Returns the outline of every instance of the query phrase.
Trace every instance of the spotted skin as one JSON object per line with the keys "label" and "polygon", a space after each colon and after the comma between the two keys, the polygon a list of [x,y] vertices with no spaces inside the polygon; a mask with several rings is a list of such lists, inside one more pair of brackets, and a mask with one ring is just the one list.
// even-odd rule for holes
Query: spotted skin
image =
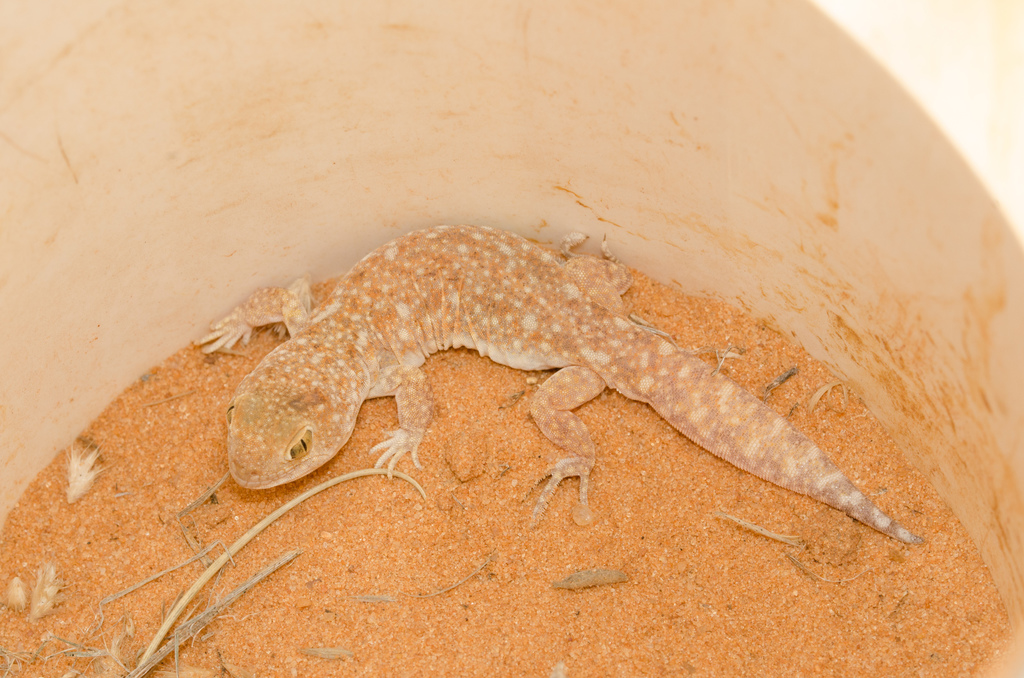
{"label": "spotted skin", "polygon": [[253,327],[283,321],[292,337],[274,350],[240,384],[228,409],[228,450],[231,473],[246,488],[268,488],[300,478],[330,460],[348,440],[363,400],[393,395],[398,405],[399,428],[373,448],[378,466],[392,469],[407,453],[420,468],[417,450],[433,417],[433,400],[421,366],[429,354],[455,347],[469,347],[501,364],[524,370],[560,369],[539,387],[529,409],[540,430],[566,455],[553,465],[532,516],[536,522],[562,478],[579,476],[580,503],[586,506],[589,474],[595,462],[595,447],[583,422],[571,411],[610,387],[632,399],[647,403],[677,430],[712,453],[772,483],[817,499],[888,535],[910,544],[922,541],[876,507],[807,437],[752,395],[692,355],[675,347],[656,331],[629,319],[621,297],[632,281],[628,270],[604,249],[603,259],[571,252],[586,237],[575,233],[564,238],[560,252],[550,251],[505,231],[473,226],[441,226],[407,234],[370,253],[339,281],[332,295],[317,309],[309,309],[308,283],[259,290],[218,324],[201,342],[207,352],[247,341]]}

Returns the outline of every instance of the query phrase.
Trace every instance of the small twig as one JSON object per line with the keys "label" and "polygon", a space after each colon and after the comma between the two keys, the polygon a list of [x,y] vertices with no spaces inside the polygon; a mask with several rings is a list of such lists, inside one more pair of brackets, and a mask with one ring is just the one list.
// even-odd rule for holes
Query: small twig
{"label": "small twig", "polygon": [[306,655],[324,659],[345,659],[353,657],[355,654],[346,648],[338,647],[332,648],[300,648],[299,652]]}
{"label": "small twig", "polygon": [[720,511],[716,511],[714,515],[721,518],[729,520],[743,528],[767,538],[793,546],[804,547],[803,539],[795,535],[784,535],[771,532],[764,528],[756,524]]}
{"label": "small twig", "polygon": [[206,611],[182,625],[175,633],[175,640],[169,642],[155,652],[147,652],[138,667],[124,678],[140,678],[145,675],[169,654],[172,649],[176,649],[182,639],[186,639],[197,634],[211,621],[215,618],[220,611],[232,603],[256,584],[301,554],[301,550],[296,550],[287,553],[265,567],[252,577],[232,591]]}
{"label": "small twig", "polygon": [[467,510],[465,505],[459,499],[455,494],[454,491],[450,490],[449,493],[453,501],[461,507],[464,511]]}
{"label": "small twig", "polygon": [[506,402],[499,406],[498,409],[505,409],[514,405],[518,402],[525,393],[525,390],[522,390],[507,397]]}
{"label": "small twig", "polygon": [[86,648],[82,650],[64,650],[47,657],[47,659],[58,655],[64,655],[75,658],[94,658],[104,656],[108,656],[109,652],[105,649],[99,648]]}
{"label": "small twig", "polygon": [[95,648],[89,647],[50,633],[47,640],[53,640],[65,643],[69,647],[41,657],[42,661],[45,662],[55,657],[62,656],[66,656],[78,658],[99,657],[107,654],[106,649]]}
{"label": "small twig", "polygon": [[787,558],[802,571],[814,580],[829,583],[844,583],[852,581],[871,570],[871,567],[865,570],[851,578],[835,580],[823,577],[814,572],[792,555],[788,553],[786,553]]}
{"label": "small twig", "polygon": [[633,323],[646,331],[650,332],[665,339],[676,348],[679,348],[672,335],[665,331],[658,328],[645,319],[634,313],[630,313],[627,318]]}
{"label": "small twig", "polygon": [[[186,516],[207,501],[226,481],[230,477],[229,473],[221,477],[217,482],[210,486],[201,494],[175,515],[186,542],[193,551],[197,552],[202,548],[202,544],[194,537],[190,535],[182,522],[182,518]],[[203,558],[204,565],[209,566],[212,561],[208,558]]]}
{"label": "small twig", "polygon": [[49,636],[50,639],[59,641],[79,650],[84,650],[91,649],[86,646],[67,639],[61,637],[51,633]]}
{"label": "small twig", "polygon": [[214,542],[197,554],[177,565],[171,567],[153,575],[123,590],[103,598],[98,605],[99,610],[98,613],[100,619],[97,625],[90,631],[89,635],[95,634],[102,626],[104,620],[102,607],[126,595],[167,574],[187,565],[204,556],[215,546],[222,542]]}
{"label": "small twig", "polygon": [[43,640],[39,646],[31,656],[30,662],[33,662],[40,658],[42,652],[45,647],[56,638],[48,633],[44,635]]}
{"label": "small twig", "polygon": [[899,600],[896,605],[891,612],[886,616],[889,618],[893,617],[900,609],[910,594],[907,590]]}
{"label": "small twig", "polygon": [[141,405],[142,408],[146,408],[178,399],[194,394],[197,389],[190,389],[183,392],[163,399],[151,402]]}
{"label": "small twig", "polygon": [[414,594],[398,591],[403,595],[408,597],[424,599],[434,597],[448,592],[463,584],[480,572],[493,560],[494,552],[488,555],[483,563],[467,576],[461,580],[441,590],[428,594]]}
{"label": "small twig", "polygon": [[[196,554],[205,548],[199,540],[188,532],[185,526],[180,518],[176,518],[182,533],[184,539],[189,548],[191,548]],[[211,562],[210,557],[202,557],[201,560],[205,566],[209,566]],[[193,518],[193,526],[195,522]]]}
{"label": "small twig", "polygon": [[23,664],[33,662],[32,654],[25,652],[21,652],[13,651],[0,647],[0,656],[6,661],[6,666],[1,668],[5,669],[4,678],[11,675],[17,666],[19,673]]}
{"label": "small twig", "polygon": [[310,489],[282,505],[251,528],[230,546],[226,553],[222,555],[197,579],[186,593],[176,603],[146,650],[141,661],[145,662],[155,652],[157,647],[186,607],[198,592],[221,568],[228,560],[268,526],[300,503],[326,489],[345,481],[371,475],[385,475],[397,477],[413,485],[426,500],[426,493],[416,480],[402,472],[376,468],[356,471],[333,478]]}
{"label": "small twig", "polygon": [[711,346],[705,346],[694,351],[694,355],[700,355],[708,353],[712,353],[716,356],[717,365],[711,374],[717,374],[722,368],[726,359],[737,358],[745,354],[746,349],[738,346],[730,345],[724,351]]}
{"label": "small twig", "polygon": [[230,476],[230,473],[227,473],[215,483],[207,488],[203,493],[176,514],[179,520],[184,517],[207,501],[227,480]]}
{"label": "small twig", "polygon": [[349,599],[357,602],[366,603],[393,603],[398,601],[395,597],[387,595],[356,595],[354,596],[348,596]]}
{"label": "small twig", "polygon": [[789,369],[775,378],[765,387],[762,401],[765,402],[771,393],[773,391],[799,372],[799,366],[794,366]]}
{"label": "small twig", "polygon": [[53,641],[62,642],[73,647],[84,648],[84,646],[78,644],[59,637],[52,633],[48,632],[43,635],[43,640],[35,652],[28,656],[27,663],[33,663],[40,659],[47,661],[53,657],[59,656],[72,650],[68,649],[58,651],[45,656],[42,655],[43,650]]}

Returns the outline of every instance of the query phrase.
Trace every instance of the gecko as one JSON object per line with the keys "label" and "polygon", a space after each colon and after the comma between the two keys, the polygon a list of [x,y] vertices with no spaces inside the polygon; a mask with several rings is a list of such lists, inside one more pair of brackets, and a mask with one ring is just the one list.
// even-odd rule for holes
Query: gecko
{"label": "gecko", "polygon": [[429,354],[465,346],[496,362],[520,370],[557,370],[538,387],[529,404],[530,414],[544,436],[560,449],[562,455],[550,468],[530,518],[535,525],[562,479],[578,477],[579,507],[587,507],[589,479],[595,463],[595,446],[585,423],[572,411],[610,388],[650,406],[677,431],[711,453],[771,483],[818,500],[895,539],[912,544],[924,541],[875,506],[810,439],[759,399],[691,353],[676,347],[663,333],[629,315],[622,297],[633,281],[629,270],[603,244],[600,258],[572,251],[588,237],[575,231],[564,238],[555,252],[507,231],[480,226],[439,226],[408,233],[369,253],[344,275],[328,298],[313,308],[307,276],[286,288],[261,288],[216,324],[199,343],[207,353],[247,342],[256,327],[283,323],[290,338],[274,349],[241,381],[226,410],[228,462],[232,476],[241,487],[260,490],[296,480],[331,460],[350,438],[362,403],[369,398],[395,397],[399,427],[370,449],[378,467],[392,470],[407,454],[419,469],[418,449],[433,418],[433,397],[422,367]]}

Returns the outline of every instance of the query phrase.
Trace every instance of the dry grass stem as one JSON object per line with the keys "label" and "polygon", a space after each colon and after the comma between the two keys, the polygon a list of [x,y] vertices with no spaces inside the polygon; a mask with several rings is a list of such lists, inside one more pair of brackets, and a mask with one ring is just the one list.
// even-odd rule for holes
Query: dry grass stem
{"label": "dry grass stem", "polygon": [[4,670],[3,677],[5,678],[11,675],[20,675],[24,665],[33,661],[32,653],[11,651],[4,648],[0,647],[0,659],[2,659],[2,663],[0,663],[0,669]]}
{"label": "dry grass stem", "polygon": [[324,659],[346,659],[355,656],[351,651],[341,647],[336,647],[332,648],[299,648],[300,653]]}
{"label": "dry grass stem", "polygon": [[695,350],[693,355],[699,355],[711,353],[716,356],[717,365],[713,373],[718,373],[724,365],[726,359],[740,358],[747,350],[742,347],[729,345],[724,351],[711,346],[705,346]]}
{"label": "dry grass stem", "polygon": [[139,665],[124,678],[142,678],[169,654],[179,646],[180,642],[196,635],[223,610],[260,581],[293,560],[301,554],[301,550],[295,550],[287,553],[265,567],[252,577],[244,582],[202,613],[184,623],[175,631],[174,640],[170,641],[158,650],[147,654],[141,661]]}
{"label": "dry grass stem", "polygon": [[69,504],[74,503],[83,497],[86,492],[91,488],[95,479],[103,469],[95,466],[99,458],[100,452],[97,447],[87,451],[73,444],[67,453],[67,480],[66,497]]}
{"label": "dry grass stem", "polygon": [[191,389],[169,397],[141,405],[142,408],[146,408],[161,404],[185,397],[195,393],[197,389]]}
{"label": "dry grass stem", "polygon": [[743,528],[767,538],[793,546],[799,547],[803,547],[804,543],[803,539],[795,535],[784,535],[771,532],[758,525],[740,518],[718,511],[713,514],[718,517],[729,520]]}
{"label": "dry grass stem", "polygon": [[32,590],[29,620],[36,621],[52,613],[56,605],[61,601],[62,597],[60,592],[65,583],[57,576],[55,564],[45,562],[37,571],[35,583]]}
{"label": "dry grass stem", "polygon": [[[30,659],[30,663],[41,659],[43,663],[57,657],[63,656],[77,658],[89,658],[94,659],[106,656],[107,651],[101,648],[91,648],[48,632],[44,634],[42,642]],[[43,650],[50,644],[55,642],[61,643],[69,647],[44,655]]]}
{"label": "dry grass stem", "polygon": [[844,583],[852,581],[858,578],[867,572],[871,571],[871,567],[850,578],[844,579],[839,579],[835,580],[823,577],[814,572],[791,554],[787,553],[786,556],[800,570],[816,581],[831,583]]}
{"label": "dry grass stem", "polygon": [[98,613],[99,619],[97,624],[90,633],[95,633],[102,627],[103,621],[103,607],[123,596],[128,594],[165,575],[189,564],[205,556],[212,548],[221,542],[214,542],[199,553],[177,565],[171,567],[153,575],[123,590],[108,596],[101,600],[98,605],[99,609]]}
{"label": "dry grass stem", "polygon": [[395,597],[387,595],[357,595],[355,596],[349,596],[349,599],[356,602],[369,603],[393,603],[398,601]]}
{"label": "dry grass stem", "polygon": [[219,671],[203,668],[184,665],[180,665],[175,668],[164,669],[157,671],[155,675],[161,678],[215,678],[219,675]]}
{"label": "dry grass stem", "polygon": [[679,348],[672,336],[668,333],[658,328],[635,313],[630,313],[628,319],[645,330],[662,337],[671,343],[674,347]]}
{"label": "dry grass stem", "polygon": [[[182,533],[184,539],[187,545],[198,555],[199,552],[206,552],[209,548],[204,548],[200,541],[195,536],[191,535],[185,525],[180,518],[176,518]],[[212,562],[209,557],[201,556],[201,559],[204,565],[209,566]]]}
{"label": "dry grass stem", "polygon": [[453,584],[441,590],[428,594],[412,594],[401,592],[404,596],[415,598],[428,598],[440,595],[452,590],[466,582],[485,568],[493,559],[494,554],[492,551],[481,565],[477,567],[474,571],[464,578]]}
{"label": "dry grass stem", "polygon": [[398,471],[374,468],[352,472],[329,480],[314,487],[284,504],[251,528],[230,546],[228,550],[212,563],[175,605],[165,620],[143,655],[143,662],[153,655],[157,647],[184,610],[198,592],[223,566],[231,558],[253,538],[281,516],[307,499],[333,486],[351,479],[373,475],[385,475],[397,477],[410,483],[419,491],[422,497],[426,498],[425,492],[415,479]]}
{"label": "dry grass stem", "polygon": [[209,487],[200,495],[183,509],[176,514],[179,520],[184,517],[207,501],[227,480],[230,476],[230,473],[226,473],[215,483]]}

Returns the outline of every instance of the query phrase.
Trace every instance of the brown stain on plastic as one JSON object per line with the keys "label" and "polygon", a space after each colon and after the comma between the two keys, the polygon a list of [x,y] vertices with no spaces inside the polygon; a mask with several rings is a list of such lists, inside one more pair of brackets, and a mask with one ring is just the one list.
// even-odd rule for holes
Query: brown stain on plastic
{"label": "brown stain on plastic", "polygon": [[[992,401],[992,324],[1007,308],[1006,277],[1000,256],[1004,231],[994,214],[979,224],[983,272],[979,280],[962,292],[965,312],[961,322],[961,340],[949,365],[934,366],[936,348],[931,334],[921,327],[919,318],[909,316],[874,331],[856,329],[852,320],[840,312],[828,310],[828,331],[845,346],[851,358],[876,380],[883,390],[895,415],[890,417],[890,425],[901,430],[909,455],[945,497],[963,497],[961,519],[971,526],[983,554],[1002,553],[1005,559],[985,558],[997,581],[1003,582],[1004,598],[1015,626],[1024,621],[1024,609],[1015,602],[1020,598],[1012,593],[1024,591],[1024,573],[1009,564],[1024,558],[1024,506],[1017,492],[1013,468],[1001,451],[990,423],[994,410],[1006,411],[1004,403]],[[907,313],[912,301],[888,300]]]}
{"label": "brown stain on plastic", "polygon": [[852,135],[846,134],[843,141],[832,142],[829,146],[829,153],[830,157],[822,178],[824,191],[825,209],[816,213],[816,219],[822,224],[834,231],[838,230],[838,213],[840,201],[838,174],[840,155],[847,150],[847,144],[853,140]]}

